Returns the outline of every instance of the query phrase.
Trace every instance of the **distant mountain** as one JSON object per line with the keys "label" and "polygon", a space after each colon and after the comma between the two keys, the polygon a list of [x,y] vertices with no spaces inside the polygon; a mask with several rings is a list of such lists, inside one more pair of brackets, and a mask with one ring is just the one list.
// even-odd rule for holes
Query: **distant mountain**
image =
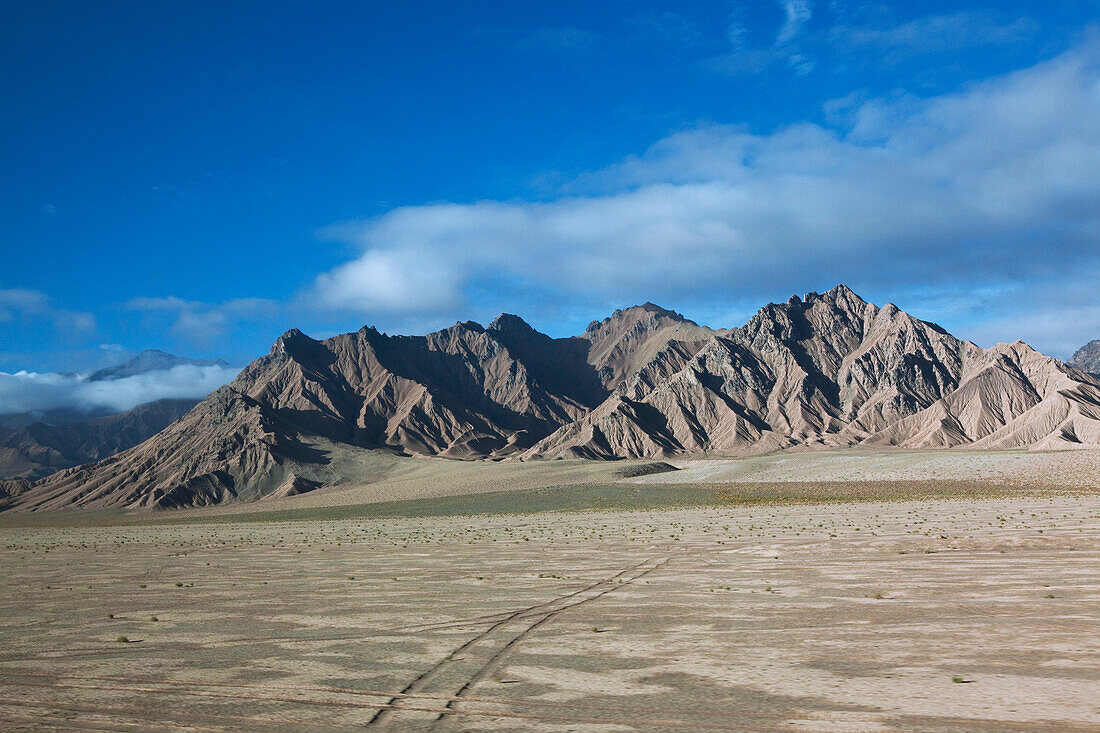
{"label": "distant mountain", "polygon": [[116,411],[105,408],[95,408],[91,410],[73,407],[63,407],[17,413],[0,414],[0,428],[16,429],[23,428],[38,423],[54,426],[64,425],[87,420],[91,418],[116,414]]}
{"label": "distant mountain", "polygon": [[37,479],[61,470],[104,458],[139,444],[162,430],[175,420],[187,413],[199,401],[192,399],[165,399],[142,405],[123,413],[54,425],[39,422],[13,430],[0,429],[0,479]]}
{"label": "distant mountain", "polygon": [[888,305],[879,307],[842,286],[766,306],[741,328],[714,331],[650,303],[621,310],[574,338],[554,339],[537,332],[517,316],[502,315],[486,328],[469,321],[423,337],[388,336],[372,328],[317,341],[293,329],[278,339],[269,354],[257,360],[178,421],[140,445],[93,464],[65,470],[41,480],[0,486],[9,504],[24,510],[79,506],[181,507],[285,495],[353,479],[334,470],[336,454],[357,448],[464,459],[616,458],[753,453],[787,448],[857,445],[1058,449],[1100,446],[1100,379],[1039,354],[1021,342],[983,349]]}
{"label": "distant mountain", "polygon": [[1067,364],[1081,370],[1095,374],[1100,373],[1100,340],[1093,340],[1079,349],[1073,356]]}
{"label": "distant mountain", "polygon": [[[161,382],[147,391],[152,395],[163,394],[176,377],[170,370],[180,366],[205,367],[229,367],[222,359],[204,360],[181,357],[150,349],[121,364],[103,369],[87,376],[69,372],[56,372],[53,377],[63,377],[63,383],[69,385],[73,406],[61,407],[0,415],[0,479],[39,479],[60,470],[102,459],[138,444],[159,432],[198,403],[198,397],[158,399],[125,411],[118,407],[90,406],[80,397],[94,390],[100,393],[115,388],[113,382],[141,375],[158,375]],[[120,388],[129,394],[142,394],[141,389],[125,385]]]}
{"label": "distant mountain", "polygon": [[[108,382],[140,375],[166,371],[178,366],[217,367],[230,368],[229,364],[221,359],[195,359],[177,356],[158,350],[146,350],[126,362],[99,370],[86,376],[73,372],[53,372],[54,377],[63,377],[73,385],[73,394],[78,392],[77,386],[92,382]],[[18,429],[41,423],[50,426],[61,426],[120,413],[123,409],[100,406],[88,407],[80,400],[74,398],[73,405],[19,412],[0,412],[0,428]],[[0,402],[0,410],[5,406]]]}
{"label": "distant mountain", "polygon": [[187,358],[174,355],[158,350],[146,350],[129,360],[121,364],[96,371],[86,379],[91,382],[111,380],[134,376],[150,372],[167,370],[177,366],[187,365],[194,366],[216,366],[229,367],[228,363],[221,359],[208,360]]}

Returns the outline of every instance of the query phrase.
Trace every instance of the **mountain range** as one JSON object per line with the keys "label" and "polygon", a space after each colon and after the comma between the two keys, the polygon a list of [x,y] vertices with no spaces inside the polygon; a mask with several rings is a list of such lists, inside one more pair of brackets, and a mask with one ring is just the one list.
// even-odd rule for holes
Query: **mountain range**
{"label": "mountain range", "polygon": [[91,382],[121,379],[151,372],[168,370],[178,366],[196,366],[200,367],[213,366],[228,367],[229,363],[219,358],[211,359],[198,359],[178,356],[156,349],[149,349],[141,352],[134,357],[121,364],[101,369],[89,375],[86,380]]}
{"label": "mountain range", "polygon": [[175,420],[186,414],[199,401],[194,399],[163,399],[143,404],[124,412],[57,424],[38,422],[15,429],[0,428],[0,478],[38,479],[63,469],[102,459],[139,444],[162,430]]}
{"label": "mountain range", "polygon": [[1094,374],[1100,374],[1100,340],[1092,340],[1087,344],[1078,349],[1068,363],[1075,368]]}
{"label": "mountain range", "polygon": [[[152,401],[121,412],[107,408],[76,405],[26,412],[0,414],[0,479],[38,479],[60,470],[102,459],[143,442],[186,413],[198,403],[199,399],[167,398]],[[115,382],[127,378],[166,372],[180,366],[207,367],[229,367],[228,363],[220,359],[196,359],[178,356],[158,350],[146,350],[123,363],[98,370],[88,375],[61,374],[77,381],[91,383]]]}
{"label": "mountain range", "polygon": [[[111,382],[130,377],[168,371],[177,366],[214,367],[230,367],[223,359],[197,359],[179,356],[153,349],[144,351],[122,363],[101,369],[86,375],[69,372],[58,372],[54,374],[84,383]],[[0,403],[0,429],[6,428],[15,430],[40,423],[49,426],[61,426],[116,414],[121,411],[100,406],[92,407],[76,404],[38,410],[15,412],[4,411]]]}
{"label": "mountain range", "polygon": [[1100,447],[1100,378],[1041,354],[1021,342],[984,349],[889,305],[875,306],[843,286],[767,305],[740,328],[712,330],[650,303],[620,310],[572,338],[550,338],[513,315],[503,314],[486,327],[467,321],[426,336],[390,336],[370,327],[318,341],[292,329],[235,378],[147,441],[92,464],[62,470],[42,479],[0,483],[0,504],[25,511],[77,506],[180,507],[290,495],[356,479],[335,470],[334,456],[346,450],[386,450],[397,454],[496,460],[662,458],[693,455],[737,455],[787,449],[863,445],[914,448],[1025,448],[1043,450]]}

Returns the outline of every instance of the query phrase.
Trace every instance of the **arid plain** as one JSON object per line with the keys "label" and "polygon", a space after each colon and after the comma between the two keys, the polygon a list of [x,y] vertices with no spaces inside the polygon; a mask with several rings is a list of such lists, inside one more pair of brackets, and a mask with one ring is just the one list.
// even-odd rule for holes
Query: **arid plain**
{"label": "arid plain", "polygon": [[[955,731],[960,730],[1083,731],[1100,727],[1100,508],[1095,453],[832,451],[782,454],[734,461],[683,461],[677,473],[639,462],[599,463],[472,464],[430,459],[379,464],[370,483],[254,504],[151,514],[113,512],[4,516],[0,528],[1,722],[6,729],[209,730],[681,730]],[[371,496],[406,498],[371,504]]]}

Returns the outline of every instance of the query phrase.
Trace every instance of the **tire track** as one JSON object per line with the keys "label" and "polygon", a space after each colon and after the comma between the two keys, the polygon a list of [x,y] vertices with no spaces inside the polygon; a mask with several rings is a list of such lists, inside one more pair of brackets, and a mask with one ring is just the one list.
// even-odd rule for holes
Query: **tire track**
{"label": "tire track", "polygon": [[[552,611],[544,615],[511,639],[491,656],[481,667],[470,676],[456,692],[453,699],[447,702],[446,707],[451,713],[458,710],[458,705],[471,689],[490,675],[501,659],[514,647],[524,640],[539,627],[547,623],[565,611],[595,600],[618,589],[621,585],[613,585],[595,595],[573,604],[566,605],[560,609]],[[624,584],[628,584],[643,577],[665,565],[670,559],[665,558],[627,580]],[[445,712],[437,718],[437,722],[443,720],[449,713]]]}
{"label": "tire track", "polygon": [[[321,643],[355,641],[387,635],[408,635],[481,625],[486,623],[513,620],[518,612],[504,611],[449,621],[418,625],[379,629],[371,633],[339,634],[320,636],[264,636],[231,638],[213,641],[180,641],[143,642],[142,648],[170,649],[174,647],[188,648],[192,647],[217,648],[268,643]],[[52,659],[101,654],[114,654],[123,653],[122,649],[113,649],[105,642],[106,646],[51,647],[33,646],[17,650],[0,652],[0,661],[33,661],[37,659]],[[519,612],[535,611],[548,603],[572,597],[591,589],[591,585],[551,601],[533,605]],[[619,573],[611,579],[600,581],[596,585],[612,581],[624,573]],[[119,622],[129,621],[127,617],[116,617]],[[198,607],[201,603],[189,604]]]}
{"label": "tire track", "polygon": [[[126,645],[118,645],[112,641],[105,640],[101,646],[50,648],[34,648],[0,653],[0,660],[6,663],[43,661],[101,655],[106,656],[125,654],[130,650],[168,650],[185,651],[196,648],[214,648],[263,643],[317,643],[362,640],[390,634],[423,633],[406,629],[383,630],[370,634],[340,635],[336,636],[248,637],[218,641],[160,641],[144,640]],[[997,618],[1013,618],[1057,627],[1063,621],[1048,616],[1015,614],[1010,611],[998,612],[992,611],[986,615]],[[777,633],[828,628],[831,624],[821,623],[775,628],[753,627],[753,633]],[[536,609],[543,604],[522,611],[507,613],[506,621],[540,614]],[[447,622],[456,626],[473,626],[485,623],[502,614],[495,614],[482,621],[470,620]],[[898,628],[924,625],[923,621],[916,620],[897,623]],[[965,620],[969,616],[958,615],[947,618],[953,621]],[[969,606],[962,606],[962,610],[968,610]],[[578,592],[591,589],[587,587]]]}
{"label": "tire track", "polygon": [[[418,693],[457,661],[455,657],[474,648],[482,643],[489,644],[494,633],[516,621],[536,616],[537,620],[511,638],[491,656],[490,661],[474,672],[474,676],[488,668],[491,664],[538,626],[567,609],[596,599],[620,586],[619,581],[631,572],[645,568],[624,582],[629,583],[668,562],[666,558],[654,564],[652,559],[644,560],[612,576],[560,597],[515,611],[465,642],[440,661],[416,677],[396,696],[389,701],[388,707],[379,710],[368,722],[368,726],[386,723],[404,707],[401,703],[402,697]],[[440,717],[456,712],[451,701],[440,713]],[[595,595],[570,603],[574,598],[593,591],[598,591]],[[464,692],[473,684],[469,679],[460,687]]]}
{"label": "tire track", "polygon": [[[407,635],[480,625],[489,622],[514,620],[518,612],[505,611],[449,621],[381,629],[368,634],[339,634],[323,636],[289,636],[243,637],[204,642],[200,641],[179,642],[175,641],[145,642],[141,648],[170,648],[174,646],[214,648],[265,643],[318,643],[356,641],[383,635]],[[31,646],[23,649],[0,652],[0,661],[33,661],[37,659],[52,659],[94,655],[98,653],[107,654],[123,653],[122,649],[111,649],[109,645],[102,647],[83,646],[58,648],[54,647]],[[549,603],[569,598],[589,590],[594,586],[590,585],[551,601],[532,605],[518,613],[535,611]],[[640,566],[643,562],[595,585],[611,582],[630,570]],[[200,606],[200,602],[185,604],[185,607]],[[117,621],[124,622],[129,618],[118,616]]]}

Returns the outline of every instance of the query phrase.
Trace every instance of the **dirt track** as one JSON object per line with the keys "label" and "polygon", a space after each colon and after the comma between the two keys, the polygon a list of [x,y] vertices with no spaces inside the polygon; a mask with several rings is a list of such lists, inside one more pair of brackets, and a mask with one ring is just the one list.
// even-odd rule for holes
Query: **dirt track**
{"label": "dirt track", "polygon": [[0,725],[9,729],[210,730],[341,729],[418,730],[824,730],[829,731],[1096,730],[1100,723],[1100,499],[1095,496],[712,508],[665,511],[198,525],[1,529],[0,634]]}

